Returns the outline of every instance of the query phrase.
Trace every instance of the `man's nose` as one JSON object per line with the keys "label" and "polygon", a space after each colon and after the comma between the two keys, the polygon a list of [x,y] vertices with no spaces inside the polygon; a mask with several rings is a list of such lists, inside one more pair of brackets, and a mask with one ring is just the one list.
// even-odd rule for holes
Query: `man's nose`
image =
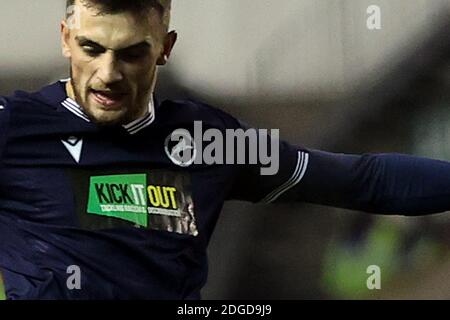
{"label": "man's nose", "polygon": [[119,82],[123,79],[123,75],[120,69],[119,64],[114,56],[114,53],[109,53],[109,52],[103,56],[98,71],[98,76],[103,83],[107,84]]}

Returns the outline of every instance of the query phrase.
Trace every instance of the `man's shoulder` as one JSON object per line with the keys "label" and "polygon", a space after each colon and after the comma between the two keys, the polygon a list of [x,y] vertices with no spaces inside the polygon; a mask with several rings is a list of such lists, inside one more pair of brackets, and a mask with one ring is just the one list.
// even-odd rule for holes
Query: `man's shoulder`
{"label": "man's shoulder", "polygon": [[[5,128],[6,125],[9,121],[9,115],[10,105],[9,100],[8,98],[4,96],[0,96],[0,126],[1,128]],[[0,129],[1,131],[5,129]]]}
{"label": "man's shoulder", "polygon": [[0,110],[2,110],[6,109],[9,104],[7,100],[7,97],[3,96],[0,96]]}
{"label": "man's shoulder", "polygon": [[158,113],[163,119],[178,122],[185,122],[202,121],[204,125],[220,128],[222,127],[227,128],[234,127],[239,127],[239,121],[230,114],[219,108],[198,100],[187,99],[185,100],[166,100],[162,102],[158,109]]}
{"label": "man's shoulder", "polygon": [[44,99],[40,92],[41,91],[30,92],[22,90],[16,90],[13,94],[5,96],[0,96],[0,110],[6,110],[10,111],[20,109],[21,112],[28,110],[33,111],[49,109],[53,109],[50,103]]}
{"label": "man's shoulder", "polygon": [[30,92],[22,90],[16,90],[13,94],[6,96],[0,96],[0,134],[4,137],[19,136],[39,133],[46,130],[50,123],[56,128],[55,125],[58,124],[58,128],[64,128],[68,124],[61,121],[55,122],[54,120],[59,118],[58,112],[56,104],[53,104],[41,94],[42,88],[40,91]]}

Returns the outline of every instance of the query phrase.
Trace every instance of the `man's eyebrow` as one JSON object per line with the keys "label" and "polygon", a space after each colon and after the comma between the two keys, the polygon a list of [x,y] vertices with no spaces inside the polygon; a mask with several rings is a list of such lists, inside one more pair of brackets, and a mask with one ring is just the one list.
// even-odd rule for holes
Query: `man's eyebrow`
{"label": "man's eyebrow", "polygon": [[[82,36],[76,36],[75,38],[78,43],[82,46],[89,45],[102,48],[105,49],[109,49],[94,41],[86,37]],[[150,43],[146,41],[142,41],[142,42],[137,43],[121,49],[113,50],[114,51],[122,52],[135,49],[146,49],[151,47]]]}
{"label": "man's eyebrow", "polygon": [[81,46],[90,45],[98,47],[104,48],[103,46],[98,43],[83,36],[76,36],[75,39]]}

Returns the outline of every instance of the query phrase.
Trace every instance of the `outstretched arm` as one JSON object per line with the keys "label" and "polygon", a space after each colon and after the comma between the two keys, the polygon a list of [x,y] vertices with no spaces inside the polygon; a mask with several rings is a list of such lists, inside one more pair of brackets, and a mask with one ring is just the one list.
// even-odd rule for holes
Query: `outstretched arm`
{"label": "outstretched arm", "polygon": [[335,154],[317,151],[311,151],[309,165],[302,182],[297,187],[287,192],[280,200],[301,200],[309,202],[384,214],[420,215],[443,212],[450,209],[450,163],[446,162],[398,154],[368,154],[359,156],[353,155]]}
{"label": "outstretched arm", "polygon": [[254,201],[273,202],[287,202],[300,201],[382,214],[420,215],[444,212],[450,210],[450,163],[436,160],[398,154],[379,154],[349,155],[332,153],[295,147],[283,142],[280,147],[280,169],[278,174],[273,176],[261,176],[256,168],[247,168],[242,171],[234,193],[237,198]]}

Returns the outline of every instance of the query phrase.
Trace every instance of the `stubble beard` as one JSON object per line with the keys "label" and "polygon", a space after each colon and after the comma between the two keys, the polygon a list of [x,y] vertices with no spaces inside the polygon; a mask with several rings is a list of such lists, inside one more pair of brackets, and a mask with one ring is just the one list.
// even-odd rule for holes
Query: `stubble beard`
{"label": "stubble beard", "polygon": [[[104,121],[97,119],[94,115],[86,106],[89,102],[87,101],[83,102],[81,91],[74,79],[72,69],[70,71],[70,82],[72,87],[75,100],[80,107],[83,111],[88,117],[90,121],[98,125],[99,126],[113,126],[119,124],[123,118],[123,116],[113,120],[109,121]],[[86,99],[88,99],[88,96],[86,91]]]}

